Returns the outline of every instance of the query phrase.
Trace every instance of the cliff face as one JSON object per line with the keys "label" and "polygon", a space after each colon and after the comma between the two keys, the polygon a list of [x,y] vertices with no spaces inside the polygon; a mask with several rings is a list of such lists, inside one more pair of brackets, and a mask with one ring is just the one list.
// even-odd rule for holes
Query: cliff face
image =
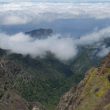
{"label": "cliff face", "polygon": [[80,83],[77,87],[73,88],[63,96],[61,97],[60,102],[57,108],[57,110],[110,110],[110,56],[109,54],[105,60],[104,60],[102,65],[98,68],[93,68],[89,71],[88,72],[84,80],[80,82]]}

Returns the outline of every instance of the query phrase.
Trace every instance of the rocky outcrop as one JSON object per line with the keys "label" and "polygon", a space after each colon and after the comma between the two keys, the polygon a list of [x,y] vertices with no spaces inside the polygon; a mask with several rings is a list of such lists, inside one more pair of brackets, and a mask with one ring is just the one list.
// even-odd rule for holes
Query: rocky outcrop
{"label": "rocky outcrop", "polygon": [[33,102],[29,103],[32,109],[33,110],[47,110],[45,108],[41,103],[37,102]]}
{"label": "rocky outcrop", "polygon": [[46,110],[45,107],[43,107],[40,103],[36,102],[32,103],[33,102],[30,103],[26,101],[26,100],[22,98],[16,90],[9,90],[5,92],[3,96],[0,100],[0,110]]}
{"label": "rocky outcrop", "polygon": [[110,110],[110,56],[109,54],[103,62],[101,66],[102,67],[96,68],[92,68],[86,75],[84,80],[80,82],[80,83],[77,87],[73,88],[63,96],[61,98],[58,107],[57,105],[57,110]]}
{"label": "rocky outcrop", "polygon": [[13,90],[9,90],[7,91],[6,91],[0,101],[0,110],[30,110],[28,108],[28,104],[21,96],[16,93],[17,92]]}

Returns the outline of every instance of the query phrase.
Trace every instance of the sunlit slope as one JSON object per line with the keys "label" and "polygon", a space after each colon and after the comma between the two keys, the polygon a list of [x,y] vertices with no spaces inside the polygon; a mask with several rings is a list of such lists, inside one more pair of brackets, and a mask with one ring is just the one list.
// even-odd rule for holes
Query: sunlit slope
{"label": "sunlit slope", "polygon": [[60,102],[58,106],[58,110],[66,110],[64,109],[69,110],[110,110],[110,56],[108,56],[105,60],[103,64],[102,63],[101,67],[97,68],[93,68],[89,71],[88,72],[84,80],[81,81],[79,85],[75,88],[72,89],[62,97]]}

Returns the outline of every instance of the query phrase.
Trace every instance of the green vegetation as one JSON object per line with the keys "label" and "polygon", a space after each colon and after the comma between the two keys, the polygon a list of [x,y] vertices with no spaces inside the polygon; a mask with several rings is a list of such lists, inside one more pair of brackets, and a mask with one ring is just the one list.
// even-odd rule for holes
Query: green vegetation
{"label": "green vegetation", "polygon": [[92,59],[90,55],[91,55],[92,49],[84,48],[80,51],[80,54],[74,59],[68,62],[62,62],[53,57],[51,54],[47,56],[47,57],[43,59],[39,58],[33,59],[29,57],[31,56],[23,56],[18,54],[14,54],[8,55],[2,50],[0,50],[0,56],[4,58],[12,61],[21,67],[23,71],[22,74],[17,74],[16,77],[10,79],[14,79],[13,82],[14,88],[18,90],[24,98],[28,101],[38,101],[47,107],[48,110],[54,110],[59,101],[60,97],[73,86],[80,82],[84,77],[85,75],[84,73],[90,68],[94,65],[97,65],[97,62],[99,62],[99,59],[94,59],[95,57]]}
{"label": "green vegetation", "polygon": [[[97,110],[103,110],[99,108],[101,107],[100,103],[107,108],[108,108],[110,107],[105,101],[103,103],[103,100],[101,99],[103,99],[110,89],[110,80],[109,82],[108,77],[110,74],[110,69],[106,68],[105,71],[107,71],[103,74],[100,74],[97,69],[98,68],[91,70],[89,74],[85,80],[84,80],[86,83],[83,89],[83,91],[80,95],[80,97],[79,95],[80,99],[83,99],[83,102],[78,106],[76,110],[95,110],[97,107]],[[106,103],[106,106],[103,104]],[[109,109],[105,109],[107,110]],[[102,100],[102,103],[101,101]]]}

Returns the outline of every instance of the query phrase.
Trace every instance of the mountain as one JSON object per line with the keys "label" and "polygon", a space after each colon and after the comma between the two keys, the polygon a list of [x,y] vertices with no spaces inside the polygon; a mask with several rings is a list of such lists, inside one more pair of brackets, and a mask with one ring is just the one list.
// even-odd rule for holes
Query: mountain
{"label": "mountain", "polygon": [[[2,80],[8,83],[8,88],[16,90],[25,101],[26,99],[26,102],[39,102],[45,106],[49,110],[54,110],[61,96],[70,89],[73,85],[75,86],[81,80],[82,80],[85,74],[84,73],[94,65],[98,65],[98,62],[101,62],[95,57],[90,57],[92,51],[90,50],[92,49],[83,48],[79,55],[74,59],[68,62],[62,62],[57,59],[53,56],[52,55],[48,55],[46,58],[36,58],[34,59],[27,55],[28,56],[23,56],[20,54],[8,54],[7,50],[0,50],[0,57],[1,61],[6,62],[2,64],[4,65],[5,63],[5,67],[4,70],[6,71],[5,75],[7,77],[2,79]],[[2,75],[2,72],[0,72],[0,75]]]}
{"label": "mountain", "polygon": [[86,74],[85,78],[77,85],[79,86],[74,87],[68,92],[63,96],[61,97],[60,102],[57,108],[57,110],[110,110],[110,53],[99,67],[95,68],[91,68]]}
{"label": "mountain", "polygon": [[[54,110],[56,107],[59,101],[61,96],[66,92],[73,86],[76,86],[84,77],[87,70],[94,66],[98,66],[102,59],[103,58],[97,57],[97,51],[99,50],[98,48],[94,48],[94,46],[81,46],[83,47],[79,47],[79,53],[76,57],[75,59],[71,59],[70,61],[66,62],[62,62],[57,59],[50,53],[44,58],[39,58],[39,57],[32,59],[29,55],[25,56],[24,56],[20,54],[10,53],[6,50],[0,49],[0,62],[2,62],[4,66],[3,67],[0,72],[0,77],[2,76],[2,78],[0,78],[1,85],[0,86],[1,90],[1,94],[5,93],[4,89],[1,87],[7,87],[6,92],[8,88],[9,91],[18,91],[14,93],[17,94],[20,98],[22,103],[22,99],[23,101],[23,105],[25,105],[24,102],[28,103],[29,102],[38,102],[45,106],[48,110]],[[25,33],[31,35],[31,37],[38,37],[38,34],[35,33],[42,33],[40,34],[45,35],[41,32],[41,29],[37,30],[36,30]],[[105,40],[107,41],[103,41],[109,46],[110,44],[109,40]],[[44,37],[39,37],[41,38],[45,38],[48,36],[42,36]],[[44,29],[45,31],[49,29]],[[49,31],[45,32],[48,33],[48,32]],[[35,32],[34,34],[32,33]]]}
{"label": "mountain", "polygon": [[25,34],[30,35],[32,37],[37,38],[41,38],[39,39],[44,38],[45,38],[52,35],[53,34],[53,30],[52,29],[48,29],[40,28],[42,29],[38,29],[27,32],[25,32]]}

